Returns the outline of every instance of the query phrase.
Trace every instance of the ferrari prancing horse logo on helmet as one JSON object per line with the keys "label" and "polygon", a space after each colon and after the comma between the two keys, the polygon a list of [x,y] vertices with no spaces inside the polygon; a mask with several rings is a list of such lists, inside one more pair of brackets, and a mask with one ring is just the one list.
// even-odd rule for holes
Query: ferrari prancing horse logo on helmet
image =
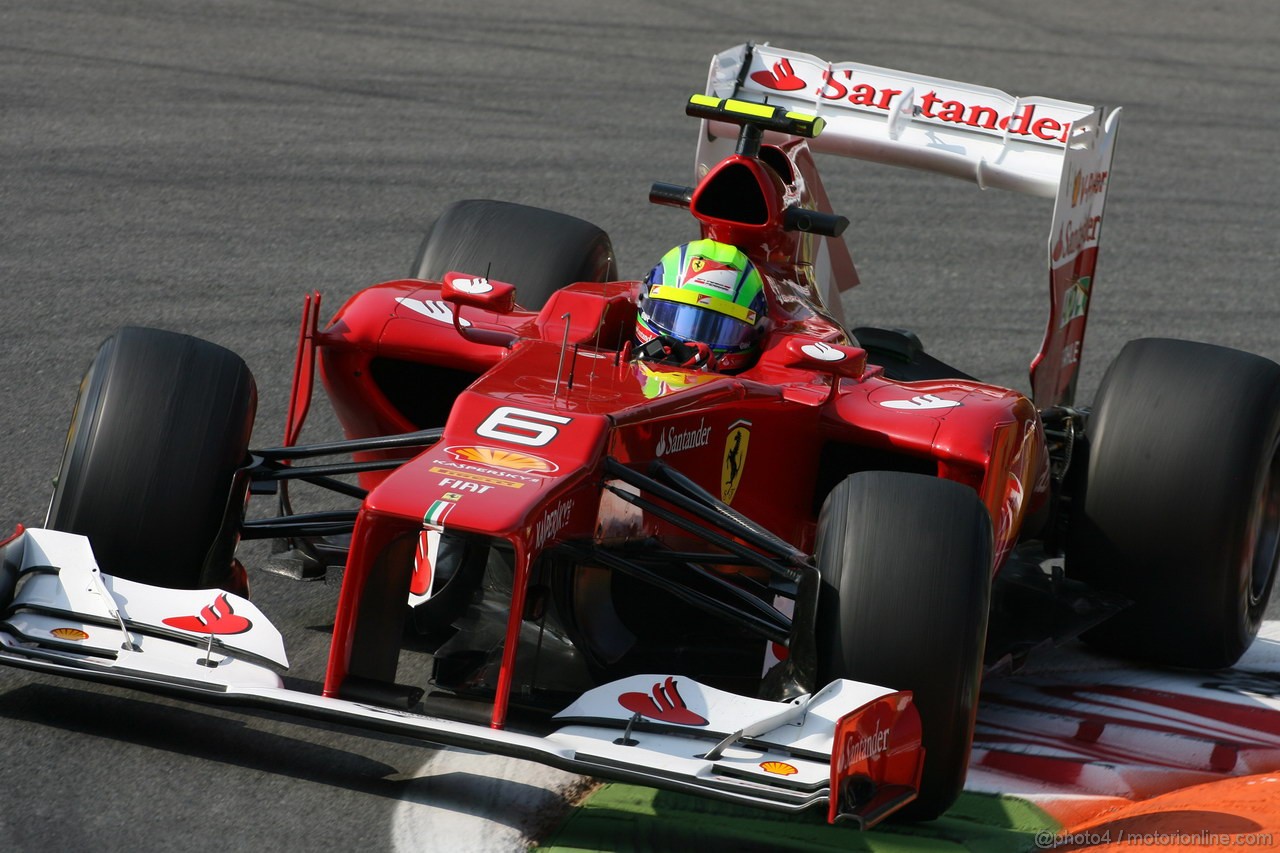
{"label": "ferrari prancing horse logo on helmet", "polygon": [[726,438],[721,481],[721,498],[726,504],[731,504],[738,489],[745,463],[749,443],[751,422],[744,420],[738,420],[731,425]]}

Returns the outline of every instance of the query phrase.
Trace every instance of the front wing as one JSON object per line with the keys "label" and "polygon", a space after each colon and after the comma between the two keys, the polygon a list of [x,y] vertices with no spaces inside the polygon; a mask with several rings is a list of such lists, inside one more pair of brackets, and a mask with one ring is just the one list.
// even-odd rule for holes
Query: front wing
{"label": "front wing", "polygon": [[486,751],[539,762],[573,772],[787,811],[828,804],[828,819],[869,827],[915,798],[923,760],[919,718],[909,693],[841,679],[816,692],[785,703],[754,699],[713,688],[675,674],[638,675],[590,689],[553,718],[561,727],[545,735],[495,728],[404,710],[321,696],[286,688],[277,671],[288,667],[281,636],[265,615],[246,599],[217,590],[172,590],[119,579],[100,573],[86,537],[34,528],[22,532],[4,546],[0,566],[0,663],[25,669],[173,695],[189,700],[255,707],[441,745]]}

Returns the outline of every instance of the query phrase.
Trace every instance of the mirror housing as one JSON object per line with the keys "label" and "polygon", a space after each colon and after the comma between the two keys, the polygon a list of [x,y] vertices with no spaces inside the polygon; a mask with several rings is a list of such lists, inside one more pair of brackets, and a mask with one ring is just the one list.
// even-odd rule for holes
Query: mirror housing
{"label": "mirror housing", "polygon": [[828,373],[838,377],[860,380],[866,372],[867,352],[860,347],[829,343],[815,339],[801,338],[792,338],[786,342],[786,356],[783,361],[784,366]]}
{"label": "mirror housing", "polygon": [[514,285],[460,272],[447,272],[444,277],[440,297],[445,301],[460,306],[467,306],[505,315],[514,312],[516,289]]}
{"label": "mirror housing", "polygon": [[471,342],[489,345],[511,347],[519,337],[513,331],[504,328],[490,329],[479,328],[473,325],[463,326],[461,320],[461,309],[463,305],[501,315],[511,314],[515,309],[515,285],[461,272],[447,272],[444,277],[441,289],[441,299],[454,306],[453,315],[454,328],[462,338]]}

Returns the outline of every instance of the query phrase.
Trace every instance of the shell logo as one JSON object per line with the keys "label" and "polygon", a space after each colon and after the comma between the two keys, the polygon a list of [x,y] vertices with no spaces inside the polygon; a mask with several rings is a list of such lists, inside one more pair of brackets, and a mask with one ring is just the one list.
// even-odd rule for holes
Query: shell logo
{"label": "shell logo", "polygon": [[77,641],[84,641],[89,639],[89,634],[79,629],[68,627],[59,627],[51,630],[50,633],[53,637],[64,640]]}
{"label": "shell logo", "polygon": [[798,769],[789,763],[778,761],[767,761],[760,764],[761,769],[768,773],[784,776],[789,776],[798,773]]}
{"label": "shell logo", "polygon": [[460,461],[519,472],[554,473],[559,469],[556,464],[540,457],[520,452],[480,446],[447,447],[448,452]]}

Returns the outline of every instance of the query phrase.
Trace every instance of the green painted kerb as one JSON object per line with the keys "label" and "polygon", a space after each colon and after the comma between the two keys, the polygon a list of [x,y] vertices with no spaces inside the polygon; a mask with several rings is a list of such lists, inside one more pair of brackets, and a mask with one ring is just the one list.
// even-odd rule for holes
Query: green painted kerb
{"label": "green painted kerb", "polygon": [[1060,831],[1060,824],[1032,803],[1014,798],[965,792],[944,818],[923,825],[883,825],[863,834],[849,828],[826,825],[825,811],[790,815],[630,785],[606,784],[590,796],[537,850],[547,853],[578,853],[582,851],[617,851],[621,853],[668,850],[713,851],[871,851],[889,853],[904,851],[936,851],[942,853],[961,851],[992,851],[996,853],[1035,850],[1034,835],[1040,830]]}

